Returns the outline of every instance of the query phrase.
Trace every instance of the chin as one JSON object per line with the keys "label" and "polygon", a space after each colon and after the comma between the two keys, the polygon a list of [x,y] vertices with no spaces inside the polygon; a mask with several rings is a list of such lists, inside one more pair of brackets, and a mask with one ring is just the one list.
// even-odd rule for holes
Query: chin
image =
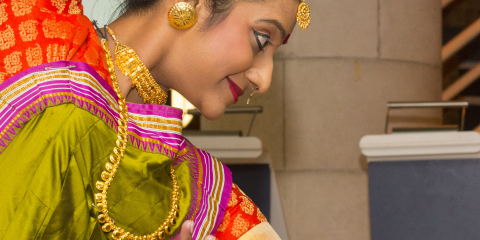
{"label": "chin", "polygon": [[218,119],[223,116],[223,115],[225,111],[225,107],[221,107],[217,106],[218,107],[208,107],[198,108],[202,115],[204,117],[208,120],[213,121]]}

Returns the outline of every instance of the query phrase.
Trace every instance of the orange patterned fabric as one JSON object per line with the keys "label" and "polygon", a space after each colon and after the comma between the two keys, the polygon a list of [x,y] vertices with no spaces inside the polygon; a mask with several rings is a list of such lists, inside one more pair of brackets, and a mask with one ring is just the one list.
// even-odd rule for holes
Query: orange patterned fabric
{"label": "orange patterned fabric", "polygon": [[0,0],[0,83],[12,76],[31,67],[50,62],[62,60],[81,61],[86,63],[93,67],[99,75],[111,85],[110,78],[103,49],[92,25],[89,19],[83,15],[83,7],[80,0]]}
{"label": "orange patterned fabric", "polygon": [[254,227],[263,222],[267,222],[266,218],[261,212],[255,204],[234,184],[233,184],[231,196],[226,210],[225,215],[222,221],[218,227],[216,232],[215,237],[220,240],[236,240],[238,239],[247,232]]}

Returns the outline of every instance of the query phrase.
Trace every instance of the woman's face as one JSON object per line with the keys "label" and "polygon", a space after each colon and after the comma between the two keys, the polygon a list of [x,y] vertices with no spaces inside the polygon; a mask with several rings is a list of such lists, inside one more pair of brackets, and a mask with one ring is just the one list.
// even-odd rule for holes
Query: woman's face
{"label": "woman's face", "polygon": [[270,86],[273,68],[273,53],[283,42],[285,37],[291,33],[296,23],[295,18],[298,4],[297,0],[267,0],[265,1],[241,1],[236,4],[226,18],[222,22],[207,29],[202,29],[209,15],[208,9],[201,2],[197,5],[198,19],[196,26],[188,30],[179,30],[181,35],[176,42],[172,44],[172,53],[167,64],[168,76],[163,76],[174,80],[169,83],[171,87],[179,92],[201,111],[203,116],[210,120],[217,119],[222,116],[227,106],[233,105],[240,94],[248,89],[254,90],[258,85],[258,94],[267,91]]}

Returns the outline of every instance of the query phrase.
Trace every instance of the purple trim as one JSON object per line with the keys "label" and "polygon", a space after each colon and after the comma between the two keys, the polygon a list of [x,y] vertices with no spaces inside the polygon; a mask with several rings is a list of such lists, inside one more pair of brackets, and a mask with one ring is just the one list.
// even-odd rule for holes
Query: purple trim
{"label": "purple trim", "polygon": [[205,156],[203,151],[199,150],[199,155],[200,155],[203,167],[203,179],[201,179],[202,183],[202,187],[200,191],[202,191],[202,198],[200,201],[200,205],[196,217],[195,215],[194,224],[195,222],[193,233],[193,239],[197,239],[200,235],[203,228],[204,221],[207,217],[209,205],[208,202],[209,198],[204,197],[210,195],[211,190],[212,186],[211,182],[209,181],[213,172],[211,171],[212,167],[211,165],[212,161],[207,161],[207,157],[211,157],[209,155]]}
{"label": "purple trim", "polygon": [[219,210],[217,214],[217,218],[212,232],[214,234],[219,225],[222,221],[223,220],[228,203],[229,203],[233,185],[232,174],[228,167],[224,164],[222,163],[223,170],[225,175],[224,180],[224,185],[222,193],[221,200],[219,206]]}
{"label": "purple trim", "polygon": [[30,74],[45,71],[47,71],[44,69],[48,67],[53,68],[59,68],[73,65],[77,68],[70,70],[78,71],[87,72],[92,75],[96,80],[102,80],[97,82],[112,96],[117,99],[116,95],[114,91],[110,85],[90,66],[84,62],[74,61],[56,61],[58,62],[53,62],[40,65],[32,67],[13,76],[3,82],[0,86],[0,93],[6,88],[20,79]]}
{"label": "purple trim", "polygon": [[171,107],[164,105],[141,104],[139,104],[127,103],[127,105],[129,112],[144,115],[148,115],[161,116],[167,118],[169,118],[182,119],[183,115],[183,110],[176,108]]}
{"label": "purple trim", "polygon": [[[230,170],[222,163],[212,157],[209,153],[202,150],[198,150],[203,166],[202,193],[202,197],[197,215],[195,216],[194,223],[193,239],[196,239],[200,237],[205,237],[205,234],[212,234],[214,235],[218,226],[222,221],[230,198],[232,187],[232,176]],[[205,220],[210,217],[208,210],[213,207],[208,204],[210,200],[216,193],[220,194],[216,215],[210,220],[215,222],[210,222],[206,223]],[[210,232],[207,232],[202,235],[202,228],[208,227],[212,229]],[[215,176],[215,171],[222,172],[223,177],[219,179],[222,176]],[[213,191],[217,188],[220,192]],[[216,165],[220,169],[215,169]]]}
{"label": "purple trim", "polygon": [[[35,80],[31,78],[30,85],[33,81],[33,86],[25,91],[17,94],[15,98],[6,103],[11,107],[4,108],[0,113],[2,120],[0,123],[0,132],[20,113],[14,109],[25,109],[27,106],[40,99],[43,100],[32,106],[13,124],[21,127],[19,121],[26,122],[31,117],[30,111],[36,112],[39,108],[41,112],[46,107],[59,104],[66,102],[70,102],[98,116],[102,119],[111,127],[115,129],[119,115],[109,104],[105,96],[93,89],[91,85],[67,79],[55,79],[39,82],[34,82]],[[173,158],[176,154],[171,149],[178,151],[185,147],[183,137],[178,133],[158,132],[151,130],[141,128],[130,122],[129,130],[133,132],[140,137],[151,138],[159,141],[163,144],[154,144],[131,137],[130,141],[133,145],[146,151],[159,152]],[[45,68],[51,68],[56,69],[69,66],[76,66],[69,71],[80,72],[85,72],[93,76],[100,88],[107,92],[114,101],[118,99],[113,89],[100,76],[96,71],[87,64],[82,62],[64,61],[60,61],[36,66],[28,69],[8,79],[0,85],[0,100],[4,100],[6,93],[2,94],[5,89],[31,74],[50,71]],[[174,118],[181,120],[183,111],[179,109],[171,108],[167,106],[151,105],[140,105],[128,103],[129,111],[143,115],[155,117]],[[69,93],[55,97],[47,97],[46,94]],[[10,138],[7,133],[2,137],[10,142]],[[73,94],[81,98],[74,97],[67,94]],[[170,149],[165,148],[164,145],[168,145]],[[98,107],[89,103],[95,103]],[[0,146],[5,145],[5,143],[1,143]],[[85,101],[82,98],[89,100]]]}
{"label": "purple trim", "polygon": [[189,142],[187,142],[188,151],[184,154],[175,158],[173,164],[175,167],[186,161],[190,169],[190,173],[192,177],[191,186],[191,190],[192,196],[191,201],[192,201],[189,207],[186,219],[190,219],[195,213],[197,206],[197,201],[199,194],[198,182],[199,180],[199,162],[195,151],[195,147]]}
{"label": "purple trim", "polygon": [[[202,228],[207,227],[213,231],[203,234],[214,234],[224,215],[230,197],[232,185],[231,173],[226,166],[219,162],[206,152],[195,148],[192,144],[184,139],[180,134],[164,132],[158,132],[140,127],[130,121],[129,130],[139,136],[160,141],[162,145],[143,141],[133,136],[129,136],[131,144],[146,151],[161,153],[174,159],[174,166],[186,161],[189,166],[192,179],[191,185],[192,195],[191,203],[188,210],[187,219],[190,219],[195,213],[194,239],[198,238]],[[11,127],[5,131],[10,134],[5,134],[0,140],[0,154],[12,139],[25,123],[48,107],[64,103],[71,103],[96,115],[115,130],[119,114],[108,104],[107,97],[96,91],[92,85],[68,79],[53,79],[35,83],[31,88],[17,94],[14,99],[8,101],[6,107],[0,111],[0,132],[4,130],[8,124],[12,123]],[[31,74],[42,72],[48,67],[56,68],[70,66],[77,66],[72,71],[85,72],[91,74],[97,81],[100,87],[104,89],[115,102],[117,98],[113,90],[98,74],[93,68],[83,62],[59,61],[33,67],[10,78],[0,85],[0,101],[5,102],[5,89]],[[183,110],[159,105],[141,105],[128,103],[129,112],[146,116],[178,119],[181,121]],[[181,152],[185,147],[189,150],[179,156],[173,151],[164,147],[164,145]],[[208,216],[208,209],[218,208],[215,216]],[[209,206],[211,198],[218,198],[218,202],[214,202],[213,206]],[[26,107],[38,100],[42,100],[28,108]],[[48,96],[46,95],[60,93],[58,96]],[[201,169],[202,179],[200,179],[200,164],[202,164]],[[29,110],[20,115],[21,110]],[[15,117],[19,117],[16,121],[12,122]],[[215,171],[220,175],[215,177]],[[176,234],[171,239],[177,238]],[[198,201],[201,192],[201,199]]]}

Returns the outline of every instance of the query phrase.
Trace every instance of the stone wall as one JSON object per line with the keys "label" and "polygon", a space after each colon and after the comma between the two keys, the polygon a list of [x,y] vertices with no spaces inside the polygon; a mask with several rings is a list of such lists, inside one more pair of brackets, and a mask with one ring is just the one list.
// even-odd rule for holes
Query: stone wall
{"label": "stone wall", "polygon": [[[365,160],[361,155],[358,144],[361,137],[370,134],[383,134],[387,101],[440,101],[441,89],[441,8],[439,0],[404,0],[400,1],[386,0],[306,0],[311,9],[312,25],[305,31],[296,28],[288,44],[280,48],[275,57],[275,66],[271,89],[263,95],[254,95],[251,105],[263,105],[264,113],[257,116],[251,135],[258,136],[272,155],[277,176],[290,240],[316,239],[339,240],[370,240],[367,176]],[[247,133],[251,115],[228,115],[213,123],[202,118],[201,130],[242,130]],[[425,111],[412,118],[408,110],[397,116],[392,120],[422,122],[441,122],[440,112]],[[245,105],[245,96],[239,99],[239,105]]]}

